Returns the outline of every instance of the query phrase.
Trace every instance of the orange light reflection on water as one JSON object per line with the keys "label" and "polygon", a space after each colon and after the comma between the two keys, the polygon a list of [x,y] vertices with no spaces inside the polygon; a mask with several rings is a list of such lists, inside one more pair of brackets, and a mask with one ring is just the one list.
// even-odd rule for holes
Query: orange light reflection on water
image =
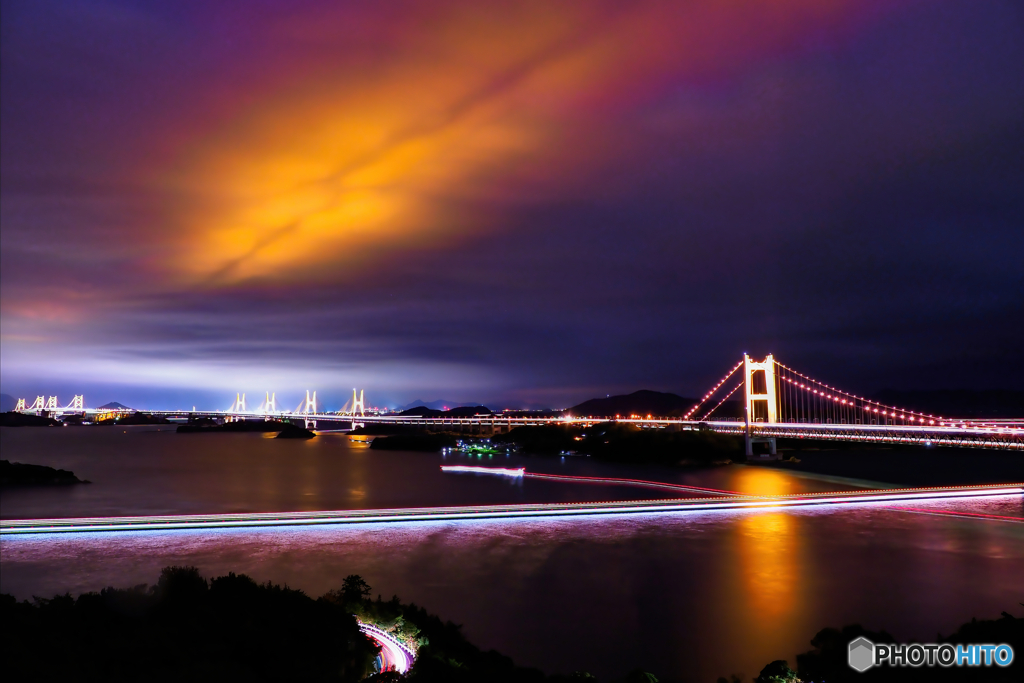
{"label": "orange light reflection on water", "polygon": [[[763,643],[784,642],[790,629],[798,622],[806,607],[803,588],[807,559],[800,528],[801,517],[785,512],[761,512],[747,515],[740,519],[735,530],[738,577],[738,585],[749,616],[745,628],[749,636]],[[783,495],[797,492],[794,480],[779,472],[748,466],[740,475],[736,488],[746,493],[761,495]]]}
{"label": "orange light reflection on water", "polygon": [[804,490],[798,487],[794,478],[778,471],[755,466],[741,468],[736,477],[731,483],[731,489],[746,494],[772,496],[800,493]]}

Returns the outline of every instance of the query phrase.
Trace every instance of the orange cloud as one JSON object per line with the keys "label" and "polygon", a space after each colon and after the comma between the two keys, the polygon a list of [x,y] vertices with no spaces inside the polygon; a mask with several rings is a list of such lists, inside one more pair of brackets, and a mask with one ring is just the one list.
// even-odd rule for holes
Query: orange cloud
{"label": "orange cloud", "polygon": [[[594,5],[535,5],[444,10],[415,29],[403,27],[401,46],[368,59],[299,64],[291,84],[277,87],[223,126],[198,138],[165,181],[176,189],[172,217],[176,244],[166,265],[189,281],[218,285],[268,278],[303,279],[318,273],[359,271],[375,252],[447,244],[452,238],[490,227],[496,219],[466,209],[522,178],[532,178],[531,188],[563,189],[603,159],[603,137],[580,132],[603,118],[602,108],[622,107],[673,74],[693,79],[734,69],[786,44],[808,27],[835,27],[848,15],[850,3],[794,0],[769,4],[751,1],[690,3],[682,8],[666,2],[610,10]],[[558,143],[573,139],[586,141],[563,149]]]}

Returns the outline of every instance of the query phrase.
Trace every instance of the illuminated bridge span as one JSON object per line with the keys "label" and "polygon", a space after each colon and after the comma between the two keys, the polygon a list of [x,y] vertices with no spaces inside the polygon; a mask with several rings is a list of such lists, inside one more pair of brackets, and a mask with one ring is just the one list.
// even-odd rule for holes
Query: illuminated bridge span
{"label": "illuminated bridge span", "polygon": [[[775,456],[777,438],[798,438],[888,444],[970,447],[1024,451],[1024,420],[973,420],[939,416],[884,404],[821,382],[778,362],[770,354],[762,361],[756,361],[745,355],[682,417],[618,416],[613,421],[631,423],[643,428],[678,430],[704,430],[745,436],[747,456],[753,455],[755,444],[762,443],[767,446],[765,457]],[[556,423],[589,426],[607,419],[602,417],[567,415],[533,417],[513,413],[467,417],[437,417],[361,414],[356,422],[353,415],[306,412],[301,415],[310,424],[344,421],[353,424],[384,423],[417,425],[436,430],[467,431],[483,435],[509,431],[515,427]],[[745,417],[741,419],[715,415],[741,388]]]}
{"label": "illuminated bridge span", "polygon": [[[678,430],[704,430],[745,436],[747,455],[752,455],[756,444],[766,444],[767,456],[775,455],[777,438],[799,438],[872,443],[970,447],[1024,451],[1024,419],[978,420],[939,416],[889,405],[831,386],[778,362],[771,354],[759,362],[746,355],[680,418],[650,415],[615,416],[614,421],[631,423],[643,428]],[[278,411],[272,393],[257,409],[247,412],[243,393],[227,411],[151,411],[169,417],[206,416],[229,420],[252,418],[302,418],[308,427],[336,424],[339,428],[376,423],[415,425],[438,431],[461,431],[484,435],[506,432],[515,427],[558,423],[587,426],[608,420],[603,417],[561,414],[542,417],[513,413],[459,417],[432,417],[365,413],[362,394],[354,391],[350,409],[337,413],[319,412],[314,390],[294,411]],[[736,394],[742,396],[745,418],[722,417],[720,410]],[[45,401],[40,397],[26,410],[41,409]]]}
{"label": "illuminated bridge span", "polygon": [[[729,512],[814,506],[880,505],[891,507],[893,503],[1024,495],[1024,483],[999,485],[915,488],[799,494],[779,496],[737,495],[725,497],[608,502],[596,503],[529,504],[339,511],[251,513],[196,515],[0,520],[0,536],[81,532],[152,531],[180,529],[267,527],[408,522],[446,522],[460,520],[497,520],[605,515]],[[1024,522],[1024,518],[1000,518],[1008,522]],[[931,512],[927,509],[901,508],[914,511]]]}

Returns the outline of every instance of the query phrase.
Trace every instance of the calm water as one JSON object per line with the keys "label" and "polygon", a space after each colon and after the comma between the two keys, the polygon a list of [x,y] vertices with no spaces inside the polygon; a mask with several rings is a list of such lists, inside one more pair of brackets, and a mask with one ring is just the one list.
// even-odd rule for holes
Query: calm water
{"label": "calm water", "polygon": [[[445,522],[283,529],[65,535],[14,538],[0,542],[0,590],[23,597],[155,581],[161,566],[193,563],[209,576],[234,570],[300,588],[315,596],[338,585],[347,573],[360,573],[385,597],[396,593],[464,626],[472,641],[549,672],[585,669],[609,678],[640,664],[662,677],[706,682],[731,672],[754,676],[769,660],[795,657],[822,626],[857,622],[907,638],[930,639],[973,617],[993,618],[1003,610],[1019,613],[1024,590],[1024,524],[940,517],[876,506],[680,515],[614,516],[550,520]],[[308,441],[277,441],[252,434],[180,435],[151,428],[69,429],[0,429],[4,459],[69,468],[93,485],[1,492],[0,513],[4,518],[152,513],[329,509],[665,497],[663,493],[644,489],[440,473],[440,463],[468,463],[465,456],[372,451],[335,434]],[[749,492],[776,493],[851,488],[853,483],[757,467],[735,466],[690,472],[595,463],[585,458],[543,459],[497,456],[472,459],[474,463],[526,467],[528,471],[652,479]],[[1019,495],[983,501],[919,503],[912,507],[1024,516]]]}

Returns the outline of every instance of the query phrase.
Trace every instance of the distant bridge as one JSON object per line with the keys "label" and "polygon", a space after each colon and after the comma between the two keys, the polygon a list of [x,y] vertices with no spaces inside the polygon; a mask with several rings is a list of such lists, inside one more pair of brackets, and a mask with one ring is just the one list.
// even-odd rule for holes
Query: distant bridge
{"label": "distant bridge", "polygon": [[[459,417],[400,415],[365,413],[362,392],[354,395],[349,412],[329,413],[318,410],[315,392],[308,392],[295,411],[277,411],[274,396],[268,393],[266,401],[253,411],[246,411],[244,395],[240,393],[228,411],[145,411],[168,417],[209,417],[226,420],[249,419],[303,419],[308,427],[321,423],[342,425],[391,424],[417,426],[436,431],[455,431],[483,435],[506,432],[515,427],[554,424],[589,426],[608,420],[632,424],[642,428],[680,431],[703,430],[744,436],[747,455],[753,457],[755,444],[766,444],[765,457],[775,457],[777,438],[796,438],[869,443],[967,447],[1024,451],[1024,419],[961,419],[933,415],[885,404],[835,388],[781,364],[770,354],[762,361],[753,361],[747,354],[682,417],[639,415],[609,417],[561,414],[538,417],[514,412]],[[744,392],[744,418],[723,418],[714,414],[742,388]],[[41,396],[31,408],[20,402],[19,410],[38,411],[42,402]],[[77,412],[95,412],[81,409],[82,397],[76,396]]]}

